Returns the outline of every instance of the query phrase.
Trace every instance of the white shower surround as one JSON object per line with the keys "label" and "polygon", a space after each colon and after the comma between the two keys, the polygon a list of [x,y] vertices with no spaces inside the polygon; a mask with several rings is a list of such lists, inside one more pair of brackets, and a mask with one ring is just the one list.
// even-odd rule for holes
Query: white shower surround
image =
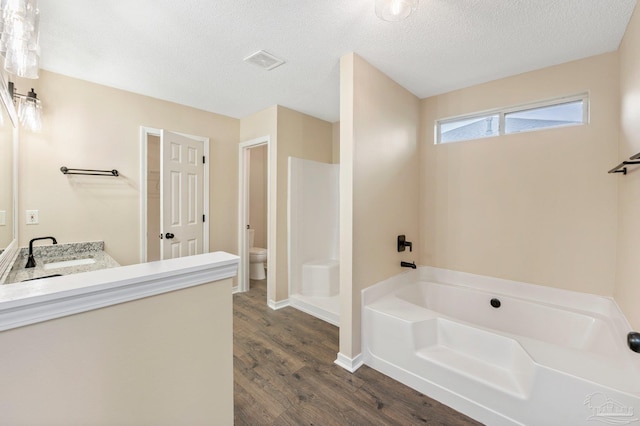
{"label": "white shower surround", "polygon": [[[632,329],[613,299],[587,294],[422,266],[418,271],[410,271],[363,290],[363,357],[366,364],[486,424],[507,425],[561,424],[565,425],[600,424],[634,424],[640,421],[640,354],[633,353],[626,346],[626,334]],[[502,305],[495,309],[489,302],[496,297]]]}
{"label": "white shower surround", "polygon": [[[339,264],[339,165],[289,157],[288,228],[289,301],[292,306],[335,325],[339,325],[339,277],[336,272]],[[304,282],[304,277],[308,280],[313,279],[314,283]]]}

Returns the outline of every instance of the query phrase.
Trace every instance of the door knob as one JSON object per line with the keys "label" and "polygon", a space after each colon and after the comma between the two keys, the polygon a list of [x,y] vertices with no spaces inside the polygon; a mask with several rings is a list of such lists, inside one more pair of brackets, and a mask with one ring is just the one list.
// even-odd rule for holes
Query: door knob
{"label": "door knob", "polygon": [[174,234],[172,233],[166,233],[165,236],[166,239],[172,239],[174,238]]}

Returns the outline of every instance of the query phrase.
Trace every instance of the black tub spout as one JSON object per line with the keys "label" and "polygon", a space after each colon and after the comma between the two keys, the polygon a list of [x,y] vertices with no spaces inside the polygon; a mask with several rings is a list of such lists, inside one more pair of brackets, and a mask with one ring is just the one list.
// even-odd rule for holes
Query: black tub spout
{"label": "black tub spout", "polygon": [[401,267],[408,267],[414,269],[418,268],[417,267],[415,263],[416,262],[410,262],[412,263],[401,261]]}
{"label": "black tub spout", "polygon": [[631,350],[635,352],[640,353],[640,333],[636,332],[629,332],[627,337],[628,341],[628,345]]}

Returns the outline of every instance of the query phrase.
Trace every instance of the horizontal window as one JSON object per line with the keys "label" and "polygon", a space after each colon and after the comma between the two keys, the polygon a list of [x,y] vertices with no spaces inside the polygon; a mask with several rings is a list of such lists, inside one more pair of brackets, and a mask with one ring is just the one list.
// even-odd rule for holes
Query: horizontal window
{"label": "horizontal window", "polygon": [[582,124],[585,122],[584,111],[584,100],[580,100],[565,103],[505,113],[505,134],[570,125]]}
{"label": "horizontal window", "polygon": [[445,143],[477,139],[514,133],[539,130],[557,127],[586,124],[588,120],[588,98],[587,94],[580,95],[520,106],[440,120],[436,121],[436,143]]}
{"label": "horizontal window", "polygon": [[445,122],[440,124],[440,143],[453,142],[472,139],[477,139],[485,137],[499,136],[499,114],[491,115]]}

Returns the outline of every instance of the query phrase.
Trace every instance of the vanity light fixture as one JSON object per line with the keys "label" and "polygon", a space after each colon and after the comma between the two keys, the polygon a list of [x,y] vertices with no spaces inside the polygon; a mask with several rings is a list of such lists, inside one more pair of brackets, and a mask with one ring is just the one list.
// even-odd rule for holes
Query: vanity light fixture
{"label": "vanity light fixture", "polygon": [[3,58],[4,69],[9,73],[21,77],[34,79],[38,78],[39,60],[39,11],[37,7],[37,0],[0,0],[0,54]]}
{"label": "vanity light fixture", "polygon": [[418,5],[418,0],[375,0],[375,14],[382,20],[394,22],[403,20],[410,16],[416,9]]}
{"label": "vanity light fixture", "polygon": [[9,82],[8,85],[9,92],[17,106],[18,117],[21,124],[25,129],[36,132],[40,131],[42,126],[41,117],[41,104],[33,87],[26,95],[15,92],[15,87],[13,82]]}

